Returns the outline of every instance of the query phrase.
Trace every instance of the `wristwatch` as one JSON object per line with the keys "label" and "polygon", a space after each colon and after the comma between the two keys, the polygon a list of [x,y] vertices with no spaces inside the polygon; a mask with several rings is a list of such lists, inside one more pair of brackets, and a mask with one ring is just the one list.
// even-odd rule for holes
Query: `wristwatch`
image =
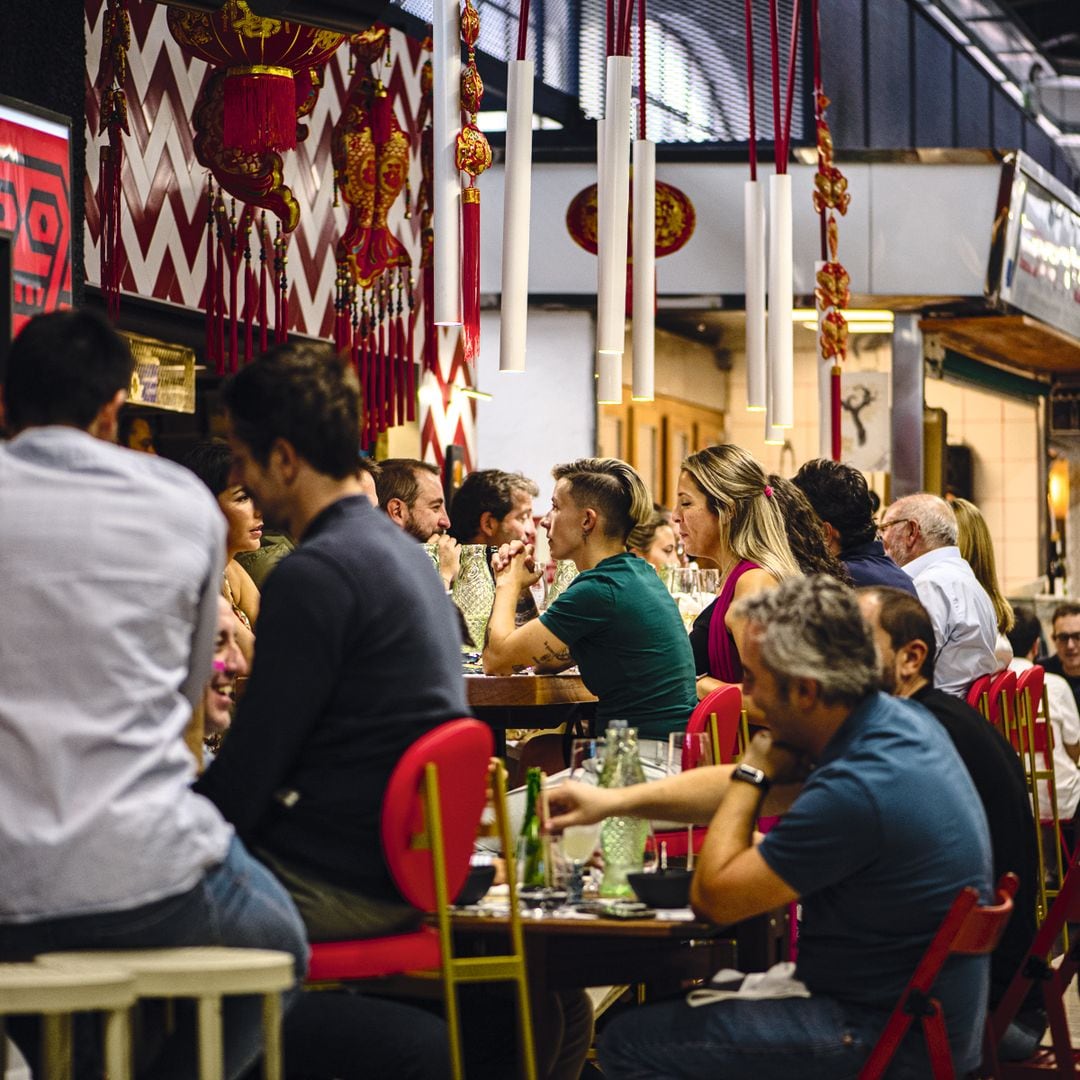
{"label": "wristwatch", "polygon": [[763,795],[770,788],[770,781],[762,769],[747,764],[741,763],[735,766],[731,775],[731,780],[747,783],[758,788]]}

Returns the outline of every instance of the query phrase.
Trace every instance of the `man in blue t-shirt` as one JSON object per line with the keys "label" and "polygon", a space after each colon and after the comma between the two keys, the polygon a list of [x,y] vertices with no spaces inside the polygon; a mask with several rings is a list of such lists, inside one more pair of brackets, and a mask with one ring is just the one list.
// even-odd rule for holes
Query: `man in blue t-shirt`
{"label": "man in blue t-shirt", "polygon": [[[930,940],[961,888],[971,885],[989,899],[991,859],[986,819],[972,784],[945,732],[933,718],[879,692],[876,652],[852,590],[824,576],[791,580],[741,602],[734,611],[747,622],[744,687],[764,714],[769,731],[756,736],[740,765],[696,770],[650,784],[612,791],[552,793],[553,806],[565,812],[551,823],[556,828],[610,812],[655,814],[699,821],[713,811],[690,894],[696,913],[724,925],[800,900],[803,908],[796,976],[810,996],[763,1000],[731,999],[697,1008],[679,1000],[634,1011],[608,1026],[599,1050],[605,1076],[731,1076],[829,1078],[857,1073]],[[978,1062],[988,985],[988,958],[960,956],[949,959],[933,990],[943,1004],[956,1071],[963,1074]],[[917,1077],[929,1074],[922,1037],[916,1028],[901,1047],[893,1075]],[[791,803],[780,823],[755,847],[752,830],[759,815],[776,812],[785,799]],[[806,776],[791,802],[791,785]]]}

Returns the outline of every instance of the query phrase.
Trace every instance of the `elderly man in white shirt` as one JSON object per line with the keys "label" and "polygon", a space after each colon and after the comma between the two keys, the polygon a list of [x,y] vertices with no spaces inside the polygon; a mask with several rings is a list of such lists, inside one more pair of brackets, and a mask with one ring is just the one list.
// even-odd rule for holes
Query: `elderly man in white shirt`
{"label": "elderly man in white shirt", "polygon": [[954,513],[943,499],[928,493],[918,493],[898,499],[888,507],[880,531],[886,551],[913,580],[918,596],[931,617],[936,639],[935,686],[941,690],[964,698],[971,683],[981,676],[994,673],[1000,666],[995,656],[996,622],[992,603],[957,547],[957,524]]}
{"label": "elderly man in white shirt", "polygon": [[[1070,685],[1060,676],[1047,671],[1045,682],[1053,740],[1053,763],[1058,813],[1061,821],[1070,821],[1076,813],[1080,800],[1080,715]],[[1033,609],[1018,605],[1014,609],[1015,625],[1008,635],[1015,656],[1008,668],[1019,674],[1032,666],[1040,645],[1040,623]],[[1046,784],[1040,782],[1040,817],[1044,820],[1051,819],[1051,808]]]}

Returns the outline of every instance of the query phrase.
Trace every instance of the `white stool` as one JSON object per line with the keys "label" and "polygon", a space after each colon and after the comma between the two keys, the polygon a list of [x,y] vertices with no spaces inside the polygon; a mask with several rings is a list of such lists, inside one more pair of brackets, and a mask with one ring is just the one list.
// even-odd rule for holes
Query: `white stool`
{"label": "white stool", "polygon": [[36,959],[39,964],[60,970],[106,964],[128,972],[134,978],[136,998],[190,998],[197,1001],[200,1080],[222,1080],[224,1074],[221,1005],[223,996],[261,995],[263,999],[263,1067],[266,1080],[281,1080],[282,1072],[280,993],[294,985],[293,958],[289,953],[260,949],[209,947],[73,952],[43,954]]}
{"label": "white stool", "polygon": [[[129,1010],[136,1000],[136,986],[134,976],[124,969],[98,962],[82,964],[77,968],[48,967],[35,963],[0,963],[0,1029],[4,1015],[43,1014],[43,1071],[48,1080],[67,1080],[71,1074],[71,1013],[100,1010],[105,1013],[105,1067],[111,1080],[127,1080],[130,1076],[130,1043]],[[6,1070],[6,1040],[0,1030],[0,1077]]]}

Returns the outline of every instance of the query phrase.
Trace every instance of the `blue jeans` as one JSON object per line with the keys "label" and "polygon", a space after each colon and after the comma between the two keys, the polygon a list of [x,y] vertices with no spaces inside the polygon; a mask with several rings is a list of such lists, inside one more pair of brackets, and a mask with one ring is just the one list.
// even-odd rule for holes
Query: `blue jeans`
{"label": "blue jeans", "polygon": [[[842,1080],[856,1077],[888,1018],[884,1011],[847,1005],[830,998],[818,997],[754,1001],[730,1000],[693,1008],[680,999],[626,1012],[609,1024],[600,1039],[599,1056],[604,1075],[612,1080],[666,1080],[670,1078],[700,1078],[710,1080],[747,1077],[756,1080]],[[889,1071],[890,1080],[923,1080],[930,1074],[917,1021],[897,1054]]]}
{"label": "blue jeans", "polygon": [[[303,925],[287,893],[272,875],[248,853],[241,841],[234,837],[223,862],[207,871],[200,883],[187,892],[132,909],[56,919],[34,923],[0,925],[0,960],[29,958],[39,953],[63,950],[171,947],[208,945],[278,949],[292,954],[298,982],[306,974],[308,947]],[[226,1076],[240,1077],[261,1053],[261,1009],[258,997],[227,997],[223,1004]],[[152,1058],[140,1072],[157,1080],[192,1077],[198,1073],[193,1009],[178,1009],[177,1029],[160,1042]],[[11,1022],[11,1029],[25,1055],[35,1053],[34,1040],[21,1037],[21,1025]],[[300,987],[295,986],[283,996],[285,1009],[294,1002]]]}

